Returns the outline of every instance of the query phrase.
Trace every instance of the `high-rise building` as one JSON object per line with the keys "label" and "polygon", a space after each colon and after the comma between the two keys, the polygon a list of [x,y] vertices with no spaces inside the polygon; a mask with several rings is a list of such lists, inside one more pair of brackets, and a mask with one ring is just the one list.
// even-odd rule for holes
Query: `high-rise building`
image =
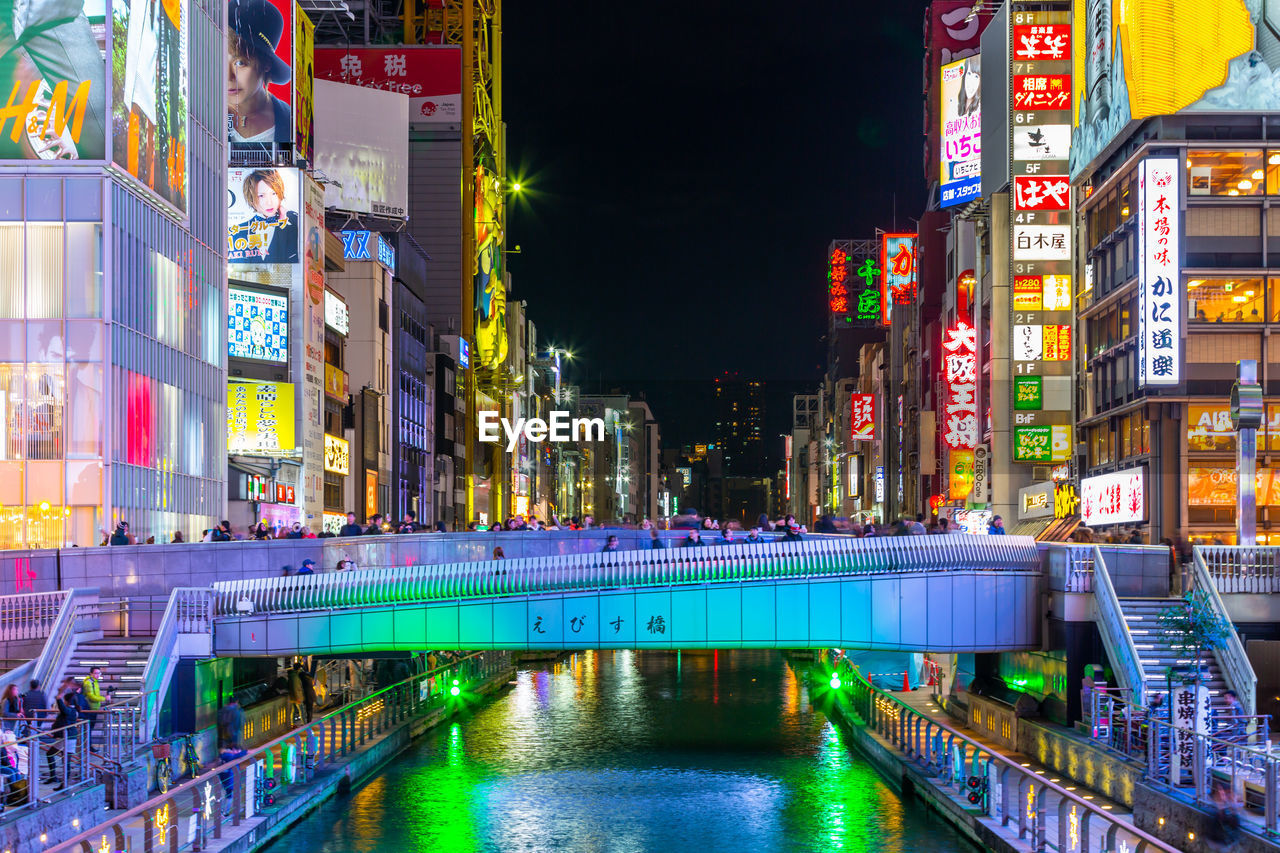
{"label": "high-rise building", "polygon": [[[225,161],[223,101],[225,41],[221,3],[166,4],[150,32],[150,48],[132,57],[128,23],[139,3],[115,2],[106,16],[69,18],[41,35],[68,63],[35,51],[29,56],[44,81],[4,77],[5,89],[21,86],[31,104],[42,86],[68,101],[30,116],[8,114],[0,123],[0,270],[0,547],[51,547],[95,544],[121,520],[138,540],[169,541],[175,531],[196,536],[224,511],[226,446],[224,201]],[[37,149],[58,150],[54,159],[42,159]],[[112,67],[133,73],[113,80]]]}
{"label": "high-rise building", "polygon": [[745,380],[727,374],[715,380],[716,430],[717,442],[723,452],[726,473],[746,476],[764,473],[765,460],[763,436],[764,400],[764,382],[757,380]]}

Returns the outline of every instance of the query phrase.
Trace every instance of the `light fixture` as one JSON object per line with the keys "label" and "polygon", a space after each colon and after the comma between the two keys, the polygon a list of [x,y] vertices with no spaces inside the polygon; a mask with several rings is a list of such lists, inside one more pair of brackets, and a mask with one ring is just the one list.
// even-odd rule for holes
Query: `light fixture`
{"label": "light fixture", "polygon": [[1262,169],[1258,169],[1251,173],[1251,178],[1254,180],[1262,180],[1264,177],[1264,172]]}
{"label": "light fixture", "polygon": [[1227,194],[1230,196],[1238,196],[1239,194],[1239,190],[1235,189],[1231,189]]}
{"label": "light fixture", "polygon": [[1248,190],[1252,189],[1253,185],[1252,181],[1248,179],[1241,179],[1237,185],[1239,189],[1244,190]]}

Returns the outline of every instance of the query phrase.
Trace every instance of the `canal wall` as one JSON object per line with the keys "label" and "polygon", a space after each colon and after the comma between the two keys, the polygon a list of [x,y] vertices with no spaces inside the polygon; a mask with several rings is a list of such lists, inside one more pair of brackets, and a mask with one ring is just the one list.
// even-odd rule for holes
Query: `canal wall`
{"label": "canal wall", "polygon": [[[456,714],[443,707],[426,715],[395,726],[364,750],[333,762],[332,768],[304,788],[302,795],[289,798],[276,811],[261,816],[249,830],[237,838],[225,841],[218,846],[219,853],[252,853],[269,845],[321,804],[341,792],[349,791],[364,782],[397,757],[431,729],[451,718]],[[499,692],[514,678],[515,669],[511,666],[468,691],[483,697]]]}

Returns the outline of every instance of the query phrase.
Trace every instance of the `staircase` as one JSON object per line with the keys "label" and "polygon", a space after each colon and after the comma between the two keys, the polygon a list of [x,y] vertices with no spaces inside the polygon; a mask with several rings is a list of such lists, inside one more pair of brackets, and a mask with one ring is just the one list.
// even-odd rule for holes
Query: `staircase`
{"label": "staircase", "polygon": [[[1169,702],[1166,670],[1170,667],[1194,665],[1194,653],[1177,648],[1177,637],[1160,624],[1159,617],[1162,612],[1178,604],[1182,599],[1120,598],[1120,607],[1138,653],[1139,664],[1146,681],[1148,703],[1154,695],[1164,695],[1167,708]],[[1211,652],[1203,661],[1209,677],[1204,683],[1209,692],[1213,709],[1219,714],[1229,714],[1224,697],[1227,686],[1215,656]]]}
{"label": "staircase", "polygon": [[59,675],[59,681],[69,674],[82,681],[95,665],[103,669],[101,685],[105,705],[136,698],[139,693],[154,637],[109,638],[80,642],[74,649],[68,671]]}

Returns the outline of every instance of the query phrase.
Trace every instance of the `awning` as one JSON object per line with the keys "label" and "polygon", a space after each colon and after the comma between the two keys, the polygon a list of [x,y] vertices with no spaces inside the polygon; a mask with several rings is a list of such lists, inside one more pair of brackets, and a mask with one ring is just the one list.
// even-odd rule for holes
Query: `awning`
{"label": "awning", "polygon": [[1065,518],[1043,518],[1020,521],[1010,532],[1011,534],[1031,536],[1038,541],[1061,542],[1069,541],[1072,534],[1081,523],[1079,515],[1075,515]]}

